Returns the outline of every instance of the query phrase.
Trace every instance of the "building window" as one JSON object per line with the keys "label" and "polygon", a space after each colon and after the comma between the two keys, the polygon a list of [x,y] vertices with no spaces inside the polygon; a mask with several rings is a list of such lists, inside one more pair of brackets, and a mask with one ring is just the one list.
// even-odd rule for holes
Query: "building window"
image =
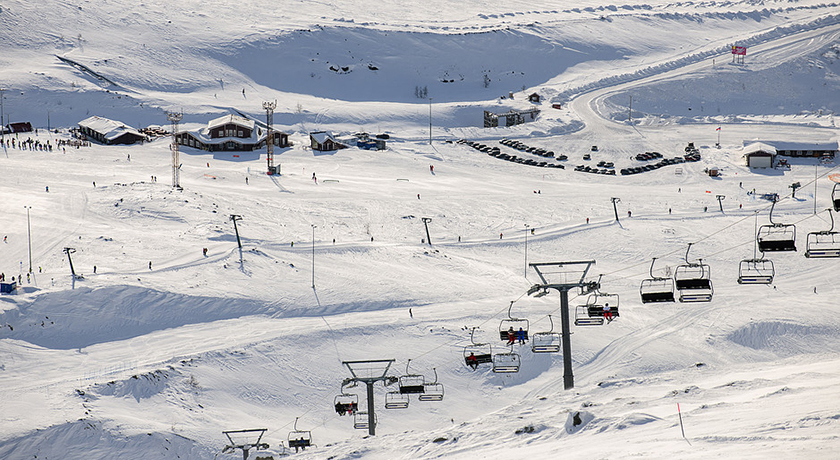
{"label": "building window", "polygon": [[238,137],[241,137],[239,138],[243,137],[243,132],[242,130],[238,130]]}

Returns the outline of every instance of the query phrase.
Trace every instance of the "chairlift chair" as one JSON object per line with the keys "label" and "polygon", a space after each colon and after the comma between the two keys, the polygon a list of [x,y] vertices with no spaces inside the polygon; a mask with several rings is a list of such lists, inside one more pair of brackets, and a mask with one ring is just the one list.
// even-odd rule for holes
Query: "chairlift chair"
{"label": "chairlift chair", "polygon": [[477,367],[483,364],[492,364],[492,346],[487,343],[474,343],[474,335],[475,327],[473,327],[471,333],[471,343],[464,348],[463,354],[465,363],[468,367],[472,368],[472,363]]}
{"label": "chairlift chair", "polygon": [[424,386],[424,393],[420,394],[417,398],[421,401],[442,401],[444,397],[444,388],[443,384],[437,382],[438,378],[437,373],[435,368],[432,368],[435,374],[435,378],[434,382],[430,383],[426,383]]}
{"label": "chairlift chair", "polygon": [[509,353],[498,353],[493,356],[493,367],[492,369],[494,373],[518,373],[520,368],[520,355],[513,351],[513,345],[511,345]]}
{"label": "chairlift chair", "polygon": [[561,334],[553,331],[553,321],[550,314],[548,316],[551,326],[550,330],[547,332],[537,332],[532,335],[532,352],[537,353],[546,353],[559,352],[561,345]]}
{"label": "chairlift chair", "polygon": [[737,280],[739,284],[772,284],[775,272],[772,260],[760,258],[762,259],[745,259],[740,262],[739,267],[739,275]]}
{"label": "chairlift chair", "polygon": [[341,416],[347,414],[351,415],[358,410],[358,395],[352,394],[343,393],[336,396],[334,400],[334,406],[337,413]]}
{"label": "chairlift chair", "polygon": [[807,244],[805,256],[809,258],[835,258],[840,257],[840,232],[835,232],[833,215],[830,208],[827,210],[831,219],[831,228],[826,231],[811,232],[807,236]]}
{"label": "chairlift chair", "polygon": [[511,316],[511,309],[515,301],[511,301],[508,311],[508,319],[502,320],[499,327],[500,338],[503,342],[507,342],[510,340],[509,336],[509,332],[511,329],[517,334],[519,334],[521,329],[524,336],[522,340],[528,340],[529,322],[527,319],[519,318],[515,318]]}
{"label": "chairlift chair", "polygon": [[365,412],[358,412],[354,413],[354,429],[367,430],[369,427],[369,416],[368,412],[364,411]]}
{"label": "chairlift chair", "polygon": [[640,286],[640,296],[643,303],[675,302],[674,289],[674,282],[672,278],[657,277],[653,275],[653,268],[656,258],[653,258],[650,269],[650,274],[651,278],[643,280]]}
{"label": "chairlift chair", "polygon": [[586,304],[582,305],[576,307],[575,318],[575,326],[603,325],[607,319],[607,310],[611,319],[619,316],[619,296],[616,294],[608,294],[597,292],[588,297]]}
{"label": "chairlift chair", "polygon": [[838,186],[840,186],[840,183],[835,183],[832,190],[832,198],[833,208],[835,212],[840,212],[840,189],[838,189]]}
{"label": "chairlift chair", "polygon": [[409,399],[409,394],[404,394],[398,391],[393,391],[385,393],[385,409],[404,409],[409,407],[410,397]]}
{"label": "chairlift chair", "polygon": [[603,316],[589,316],[589,306],[585,304],[583,305],[579,305],[576,307],[574,324],[577,326],[598,326],[603,325],[605,320]]}
{"label": "chairlift chair", "polygon": [[294,448],[297,452],[297,448],[304,449],[311,446],[312,437],[310,431],[306,431],[298,430],[297,425],[298,417],[296,417],[294,428],[294,430],[289,433],[288,438],[289,448]]}
{"label": "chairlift chair", "polygon": [[710,277],[710,268],[708,264],[704,264],[701,259],[696,263],[688,261],[688,254],[693,243],[689,243],[685,258],[685,264],[678,265],[675,270],[674,277],[676,288],[679,292],[679,302],[707,302],[711,301],[713,294],[713,286]]}
{"label": "chairlift chair", "polygon": [[[757,237],[753,239],[754,245],[754,253],[752,259],[745,259],[740,262],[739,267],[739,275],[737,280],[739,284],[772,284],[775,273],[774,265],[771,260],[764,259],[763,252],[761,258],[758,258],[756,253],[757,247]],[[756,212],[756,225],[755,234],[758,235],[758,229],[757,220],[758,212]]]}
{"label": "chairlift chair", "polygon": [[796,229],[795,224],[786,224],[773,222],[772,215],[775,205],[778,200],[774,198],[769,217],[770,219],[770,224],[766,224],[759,227],[757,238],[759,251],[764,252],[769,252],[796,251],[795,243]]}
{"label": "chairlift chair", "polygon": [[402,394],[420,394],[425,392],[425,378],[423,375],[415,374],[409,374],[408,370],[410,363],[409,359],[406,366],[406,374],[399,377],[399,392]]}

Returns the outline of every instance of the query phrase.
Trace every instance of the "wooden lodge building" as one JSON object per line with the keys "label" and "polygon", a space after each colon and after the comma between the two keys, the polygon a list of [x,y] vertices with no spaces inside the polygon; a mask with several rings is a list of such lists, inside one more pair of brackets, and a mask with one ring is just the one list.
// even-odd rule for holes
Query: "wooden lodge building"
{"label": "wooden lodge building", "polygon": [[[230,114],[209,121],[207,126],[197,131],[184,131],[177,133],[176,137],[178,144],[208,151],[252,151],[265,147],[267,132],[256,125],[256,122],[237,115]],[[289,147],[288,134],[273,130],[273,144],[278,147]]]}
{"label": "wooden lodge building", "polygon": [[79,132],[87,138],[93,141],[108,145],[127,144],[133,144],[137,142],[142,142],[146,140],[146,136],[141,133],[137,130],[128,126],[121,122],[97,116],[92,116],[84,120],[78,122]]}
{"label": "wooden lodge building", "polygon": [[336,140],[332,133],[323,131],[319,131],[310,133],[310,146],[313,151],[333,151],[345,148],[347,146]]}

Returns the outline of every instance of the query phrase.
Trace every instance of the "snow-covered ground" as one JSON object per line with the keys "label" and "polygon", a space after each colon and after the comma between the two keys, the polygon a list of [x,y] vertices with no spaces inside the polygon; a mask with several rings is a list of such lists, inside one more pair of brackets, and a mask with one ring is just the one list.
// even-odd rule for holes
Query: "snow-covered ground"
{"label": "snow-covered ground", "polygon": [[[223,430],[263,428],[275,454],[294,428],[311,431],[314,447],[296,455],[302,458],[547,458],[565,454],[578,458],[788,458],[835,458],[840,424],[840,314],[837,259],[803,258],[807,233],[827,229],[834,163],[792,158],[790,170],[748,170],[740,155],[744,139],[826,142],[839,140],[834,118],[840,99],[840,4],[813,2],[589,2],[562,9],[553,2],[513,2],[501,7],[480,2],[297,2],[270,9],[260,2],[31,2],[4,0],[0,7],[0,82],[8,121],[32,121],[40,133],[19,135],[43,143],[71,139],[67,129],[90,114],[112,117],[137,127],[166,123],[165,110],[182,110],[188,128],[235,109],[260,119],[262,100],[278,100],[275,121],[295,145],[276,153],[282,175],[265,176],[265,153],[209,153],[182,147],[181,192],[172,189],[169,139],[130,146],[93,146],[42,151],[7,147],[0,152],[0,234],[0,273],[27,277],[30,233],[32,274],[15,295],[0,295],[0,458],[225,458]],[[571,327],[575,389],[563,390],[563,357],[514,346],[523,359],[520,373],[503,375],[464,367],[462,353],[475,326],[475,338],[503,351],[497,328],[508,314],[529,319],[532,332],[559,329],[559,293],[537,298],[525,294],[539,278],[525,263],[595,260],[589,277],[620,298],[620,318],[603,327]],[[377,436],[370,437],[332,409],[348,372],[342,360],[395,359],[390,374],[420,373],[445,385],[444,402],[412,401],[408,410],[384,410],[385,387],[376,385]],[[690,242],[690,257],[711,265],[715,295],[710,303],[641,304],[638,290],[654,256],[660,273],[681,263]],[[796,224],[798,252],[769,254],[777,269],[773,286],[738,285],[738,261],[753,257],[754,226],[769,223],[765,193],[780,193],[773,220]],[[700,147],[702,160],[626,177],[576,173],[574,165],[611,161],[617,169],[645,164],[632,157],[647,150],[678,157],[688,141]],[[468,138],[519,156],[533,157],[497,143],[505,137],[568,155],[564,170],[505,162],[453,140]],[[390,133],[388,151],[311,152],[308,131]],[[543,97],[537,121],[509,128],[481,128],[482,111],[531,107],[525,97],[534,91]],[[749,46],[745,65],[732,65],[728,49],[735,43]],[[65,249],[70,247],[74,269],[83,279],[73,280]],[[239,215],[240,250],[230,215]],[[711,165],[722,170],[718,179],[703,173]],[[428,245],[421,217],[431,218]],[[587,298],[570,293],[573,308]],[[801,183],[794,199],[788,186]],[[422,88],[432,100],[416,98]]]}

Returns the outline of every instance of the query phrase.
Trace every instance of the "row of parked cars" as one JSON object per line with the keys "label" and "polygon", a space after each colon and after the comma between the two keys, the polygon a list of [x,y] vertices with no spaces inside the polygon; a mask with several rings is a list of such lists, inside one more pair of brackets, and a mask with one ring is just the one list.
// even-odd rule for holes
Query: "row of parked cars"
{"label": "row of parked cars", "polygon": [[663,159],[656,163],[652,163],[637,167],[624,168],[620,170],[620,175],[631,175],[654,170],[666,166],[685,163],[688,162],[695,162],[700,161],[701,157],[698,151],[684,155],[683,157],[678,157]]}
{"label": "row of parked cars", "polygon": [[567,160],[567,156],[562,154],[555,156],[554,152],[542,148],[529,146],[520,141],[516,141],[505,138],[499,141],[500,144],[522,151],[546,158],[556,158],[556,160],[561,161]]}
{"label": "row of parked cars", "polygon": [[574,168],[575,171],[606,175],[616,175],[616,171],[613,169],[607,169],[595,168],[588,166],[583,165],[579,165]]}
{"label": "row of parked cars", "polygon": [[664,158],[662,154],[658,152],[644,152],[646,153],[636,155],[635,158],[638,161],[647,161],[655,159],[659,159]]}
{"label": "row of parked cars", "polygon": [[565,169],[564,165],[556,163],[522,158],[516,156],[502,153],[500,147],[491,147],[481,143],[462,139],[458,141],[458,143],[465,144],[491,156],[507,161],[522,164],[539,167],[543,167]]}

